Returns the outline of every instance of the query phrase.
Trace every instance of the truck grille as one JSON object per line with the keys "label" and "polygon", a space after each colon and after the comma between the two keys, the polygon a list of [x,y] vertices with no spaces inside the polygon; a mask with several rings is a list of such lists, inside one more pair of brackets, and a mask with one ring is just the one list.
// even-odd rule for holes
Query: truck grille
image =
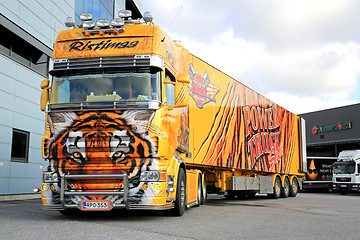
{"label": "truck grille", "polygon": [[335,181],[340,182],[351,182],[351,178],[345,177],[339,177],[335,179],[337,180]]}
{"label": "truck grille", "polygon": [[53,59],[53,67],[52,71],[67,70],[87,69],[102,68],[137,67],[146,67],[150,66],[150,55],[129,55],[125,56],[112,56],[92,57],[88,57],[60,59]]}

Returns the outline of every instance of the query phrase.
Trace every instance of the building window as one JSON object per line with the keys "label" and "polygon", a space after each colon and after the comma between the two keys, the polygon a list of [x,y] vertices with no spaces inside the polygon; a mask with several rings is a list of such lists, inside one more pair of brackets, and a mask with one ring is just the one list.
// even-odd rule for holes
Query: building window
{"label": "building window", "polygon": [[75,20],[76,24],[82,23],[79,17],[81,13],[88,12],[93,14],[93,20],[104,19],[109,19],[109,20],[113,18],[114,4],[114,0],[75,0]]}
{"label": "building window", "polygon": [[29,142],[30,133],[28,132],[16,129],[13,129],[12,144],[11,157],[11,161],[14,162],[21,162],[26,163],[28,162]]}
{"label": "building window", "polygon": [[22,38],[20,37],[10,30],[2,25],[0,25],[0,52],[16,61],[21,64],[46,77],[48,76],[49,56],[44,53],[40,50]]}

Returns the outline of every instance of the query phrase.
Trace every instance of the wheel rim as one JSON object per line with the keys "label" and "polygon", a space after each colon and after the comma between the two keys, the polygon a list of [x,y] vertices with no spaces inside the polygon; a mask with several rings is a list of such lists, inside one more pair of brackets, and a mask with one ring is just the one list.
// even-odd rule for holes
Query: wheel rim
{"label": "wheel rim", "polygon": [[276,192],[278,193],[280,190],[280,186],[279,179],[277,179],[276,182]]}
{"label": "wheel rim", "polygon": [[185,204],[185,185],[183,179],[180,184],[180,198],[181,206],[184,206]]}
{"label": "wheel rim", "polygon": [[294,178],[292,186],[294,194],[295,193],[297,192],[297,183],[295,179]]}
{"label": "wheel rim", "polygon": [[288,194],[290,189],[289,188],[289,184],[290,186],[289,180],[286,178],[284,186],[284,190],[286,193],[287,194]]}

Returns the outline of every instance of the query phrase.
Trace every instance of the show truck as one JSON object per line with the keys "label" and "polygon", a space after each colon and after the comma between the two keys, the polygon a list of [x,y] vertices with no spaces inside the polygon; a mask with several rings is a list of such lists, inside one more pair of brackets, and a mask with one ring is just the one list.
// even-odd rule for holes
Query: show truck
{"label": "show truck", "polygon": [[343,151],[339,153],[338,160],[334,163],[333,170],[333,189],[343,195],[349,192],[360,192],[360,150],[346,150],[348,151]]}
{"label": "show truck", "polygon": [[182,215],[187,207],[204,204],[208,193],[224,194],[228,198],[252,196],[258,193],[268,194],[272,198],[295,196],[301,186],[306,170],[305,135],[304,120],[276,104],[193,55],[177,42],[173,41],[161,28],[153,24],[151,13],[147,12],[142,19],[131,19],[131,11],[124,10],[119,12],[119,17],[112,20],[100,19],[95,23],[90,13],[81,14],[82,23],[76,26],[72,18],[67,18],[66,25],[74,28],[60,32],[55,43],[50,69],[51,82],[46,78],[42,83],[41,109],[45,112],[45,129],[42,145],[43,158],[50,163],[43,168],[42,201],[45,209],[57,210],[64,214],[76,209],[84,211],[103,211],[120,208],[161,210],[177,215]]}
{"label": "show truck", "polygon": [[333,174],[333,163],[338,159],[335,157],[311,157],[307,156],[307,167],[306,178],[303,184],[303,190],[325,190],[332,193],[333,188],[333,184],[332,180]]}

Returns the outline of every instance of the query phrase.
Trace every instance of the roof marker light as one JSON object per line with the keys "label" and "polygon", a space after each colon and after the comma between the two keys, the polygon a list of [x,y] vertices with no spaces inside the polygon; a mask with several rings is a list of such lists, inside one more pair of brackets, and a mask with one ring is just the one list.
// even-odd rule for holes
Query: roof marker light
{"label": "roof marker light", "polygon": [[81,21],[85,21],[92,20],[93,17],[92,13],[84,12],[86,13],[81,13],[80,15],[80,19]]}

